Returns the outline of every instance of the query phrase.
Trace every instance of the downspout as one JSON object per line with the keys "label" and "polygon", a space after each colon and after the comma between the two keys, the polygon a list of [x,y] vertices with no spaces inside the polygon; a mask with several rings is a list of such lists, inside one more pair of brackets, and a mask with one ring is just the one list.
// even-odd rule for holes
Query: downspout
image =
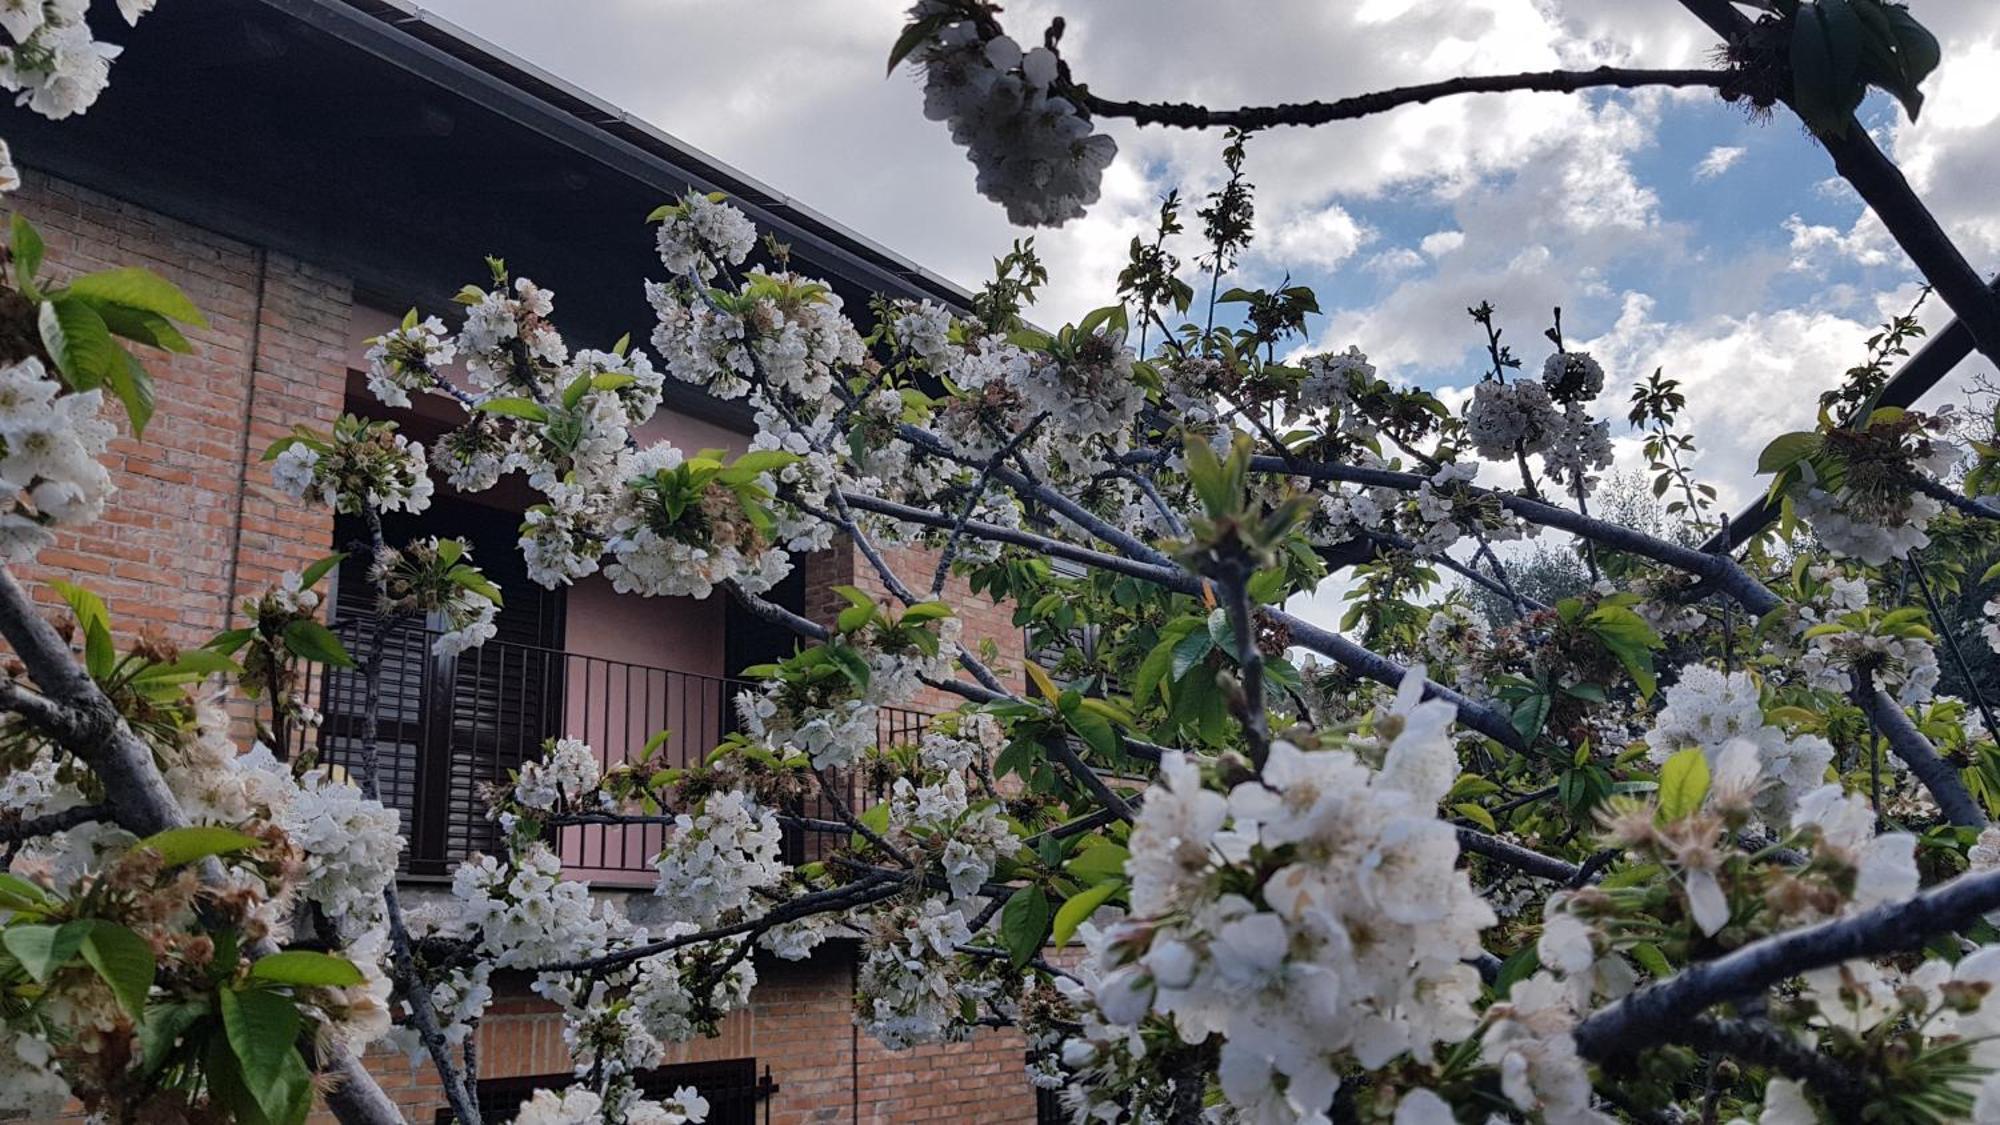
{"label": "downspout", "polygon": [[255,251],[256,267],[250,330],[247,346],[245,414],[239,441],[235,505],[229,556],[220,610],[222,629],[229,629],[235,603],[246,512],[251,459],[250,454],[261,349],[262,323],[268,274],[268,250],[260,245]]}

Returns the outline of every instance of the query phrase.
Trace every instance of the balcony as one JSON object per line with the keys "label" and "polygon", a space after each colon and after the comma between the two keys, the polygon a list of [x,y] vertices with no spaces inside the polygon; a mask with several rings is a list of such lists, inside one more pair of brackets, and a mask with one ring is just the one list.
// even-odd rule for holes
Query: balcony
{"label": "balcony", "polygon": [[[485,790],[509,783],[509,771],[536,754],[546,738],[569,737],[586,741],[606,767],[637,756],[657,731],[669,732],[650,760],[659,767],[698,764],[737,723],[733,699],[751,683],[499,640],[451,658],[433,654],[435,631],[409,622],[392,627],[384,652],[378,739],[383,801],[401,812],[408,841],[403,870],[411,876],[446,876],[467,854],[498,851],[499,827],[487,819]],[[648,883],[666,829],[662,826],[587,825],[562,828],[553,841],[571,874],[608,885]],[[319,729],[290,737],[292,752],[316,745],[321,760],[354,771],[360,762],[364,685],[359,671],[313,664],[304,692],[326,716]],[[880,736],[886,746],[918,739],[928,716],[921,711],[883,708]],[[334,627],[352,653],[363,649],[367,619],[351,618]],[[827,820],[836,812],[818,795],[794,813]],[[788,829],[785,852],[795,862],[808,852],[808,842]],[[862,797],[850,782],[849,805]]]}

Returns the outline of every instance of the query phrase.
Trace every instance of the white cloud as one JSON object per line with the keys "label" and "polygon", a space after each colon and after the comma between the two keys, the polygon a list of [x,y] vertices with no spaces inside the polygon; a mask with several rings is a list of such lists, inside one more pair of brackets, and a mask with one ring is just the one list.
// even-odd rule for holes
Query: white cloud
{"label": "white cloud", "polygon": [[1699,181],[1712,179],[1723,174],[1739,161],[1748,151],[1745,146],[1714,146],[1697,165],[1694,171],[1694,178]]}
{"label": "white cloud", "polygon": [[1257,255],[1281,266],[1295,268],[1308,265],[1330,270],[1346,261],[1363,245],[1372,240],[1373,234],[1365,229],[1341,206],[1330,204],[1321,208],[1295,214],[1272,227],[1252,248]]}
{"label": "white cloud", "polygon": [[1807,223],[1796,213],[1785,219],[1784,228],[1789,234],[1793,270],[1815,269],[1824,251],[1862,266],[1880,266],[1890,261],[1893,243],[1887,243],[1886,232],[1881,231],[1878,224],[1860,223],[1846,232],[1829,225]]}
{"label": "white cloud", "polygon": [[1406,274],[1426,266],[1426,258],[1416,251],[1406,247],[1398,247],[1377,253],[1368,259],[1364,267],[1371,272],[1384,276],[1396,276]]}
{"label": "white cloud", "polygon": [[1439,258],[1456,250],[1463,245],[1465,238],[1464,232],[1459,230],[1440,230],[1424,237],[1419,244],[1422,252],[1432,258]]}

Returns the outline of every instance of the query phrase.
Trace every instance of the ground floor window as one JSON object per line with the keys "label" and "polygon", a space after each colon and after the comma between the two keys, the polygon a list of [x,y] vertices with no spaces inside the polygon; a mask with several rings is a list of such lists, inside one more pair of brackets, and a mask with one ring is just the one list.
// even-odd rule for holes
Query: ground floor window
{"label": "ground floor window", "polygon": [[[769,1121],[769,1099],[778,1089],[767,1066],[760,1076],[754,1058],[678,1064],[650,1069],[636,1075],[638,1087],[648,1095],[670,1095],[679,1088],[693,1086],[710,1104],[707,1125],[753,1125]],[[510,1122],[535,1089],[561,1090],[577,1081],[571,1073],[549,1075],[481,1079],[477,1093],[482,1120],[493,1122]],[[434,1125],[448,1125],[456,1119],[448,1107],[437,1110]]]}

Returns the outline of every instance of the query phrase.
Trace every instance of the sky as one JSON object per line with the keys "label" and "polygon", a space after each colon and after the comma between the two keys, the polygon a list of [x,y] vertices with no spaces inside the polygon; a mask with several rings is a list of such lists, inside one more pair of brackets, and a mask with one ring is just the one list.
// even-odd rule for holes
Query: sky
{"label": "sky", "polygon": [[[1755,456],[1772,435],[1811,425],[1818,394],[1865,357],[1864,339],[1917,296],[1917,275],[1800,125],[1784,112],[1760,122],[1702,90],[1454,97],[1352,123],[1262,133],[1251,141],[1247,173],[1256,187],[1258,241],[1235,280],[1246,285],[1311,284],[1325,313],[1312,322],[1311,349],[1361,347],[1385,377],[1434,389],[1455,403],[1479,377],[1482,338],[1464,310],[1491,300],[1519,354],[1539,366],[1552,308],[1561,306],[1567,343],[1595,353],[1610,377],[1598,413],[1613,418],[1621,466],[1643,468],[1638,439],[1622,422],[1630,385],[1658,368],[1680,380],[1691,404],[1684,420],[1700,447],[1693,469],[1732,506],[1759,493]],[[1090,214],[1057,230],[1019,231],[974,190],[972,169],[940,124],[924,120],[916,74],[883,75],[903,6],[886,0],[797,0],[760,4],[649,0],[427,0],[426,8],[575,83],[964,286],[975,287],[1014,238],[1032,233],[1052,276],[1034,319],[1055,325],[1112,301],[1131,237],[1148,234],[1164,191],[1197,199],[1222,177],[1220,134],[1105,124],[1121,151]],[[1673,0],[1266,0],[1250,5],[1178,0],[1018,0],[1001,17],[1016,38],[1033,42],[1056,14],[1068,21],[1062,50],[1075,75],[1105,97],[1231,105],[1328,98],[1465,74],[1609,65],[1706,66],[1716,41]],[[1960,0],[1911,0],[1912,12],[1942,40],[1944,58],[1918,123],[1877,95],[1862,116],[1982,273],[2000,256],[2000,5]],[[1933,326],[1949,315],[1934,299],[1923,314]]]}

